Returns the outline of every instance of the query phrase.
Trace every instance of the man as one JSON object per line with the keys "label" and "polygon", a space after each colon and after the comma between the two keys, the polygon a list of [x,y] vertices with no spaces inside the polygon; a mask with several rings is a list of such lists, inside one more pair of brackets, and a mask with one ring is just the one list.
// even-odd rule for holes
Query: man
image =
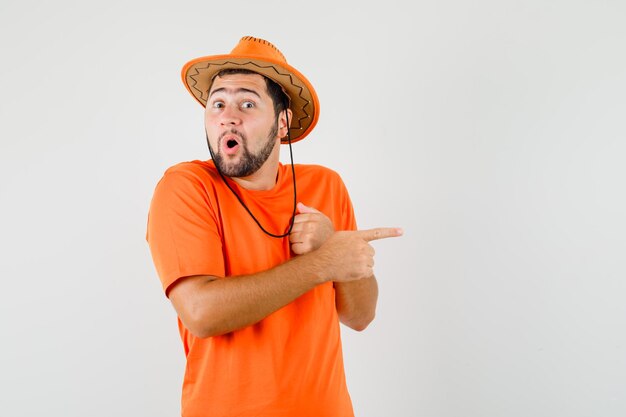
{"label": "man", "polygon": [[328,168],[306,165],[285,166],[278,161],[281,140],[290,144],[307,136],[318,121],[319,103],[312,85],[267,41],[245,36],[230,54],[198,58],[183,66],[183,81],[190,92],[205,108],[205,127],[212,160],[181,163],[167,170],[156,188],[150,209],[147,238],[163,287],[179,316],[179,328],[187,359],[182,398],[182,416],[354,416],[345,381],[340,336],[339,321],[356,330],[363,330],[374,317],[377,298],[377,284],[372,271],[374,251],[368,241],[402,234],[399,229],[384,228],[357,232],[350,198],[339,176]]}

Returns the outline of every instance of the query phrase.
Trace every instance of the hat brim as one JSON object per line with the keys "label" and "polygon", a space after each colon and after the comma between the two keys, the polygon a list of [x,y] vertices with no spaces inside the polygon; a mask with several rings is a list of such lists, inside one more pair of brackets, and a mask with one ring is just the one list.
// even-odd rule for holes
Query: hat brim
{"label": "hat brim", "polygon": [[[290,99],[290,108],[292,112],[292,119],[290,123],[291,142],[296,142],[303,139],[310,133],[317,123],[319,116],[319,101],[317,95],[310,82],[297,70],[284,62],[274,61],[266,58],[261,60],[253,56],[227,54],[203,57],[195,59],[184,65],[181,75],[185,87],[200,104],[205,108],[208,97],[208,91],[215,75],[223,69],[238,68],[247,69],[263,75],[273,80],[281,86]],[[288,143],[287,138],[283,138],[282,143]]]}

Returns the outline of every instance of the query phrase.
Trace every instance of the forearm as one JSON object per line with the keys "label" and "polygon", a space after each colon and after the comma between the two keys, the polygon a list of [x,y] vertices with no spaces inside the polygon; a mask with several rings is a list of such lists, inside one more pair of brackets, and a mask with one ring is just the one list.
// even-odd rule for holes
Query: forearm
{"label": "forearm", "polygon": [[339,317],[341,322],[355,330],[360,331],[365,329],[374,318],[378,296],[378,286],[375,276],[356,281],[346,282],[335,282],[334,285],[336,292],[336,305]]}
{"label": "forearm", "polygon": [[253,325],[325,281],[315,260],[308,257],[298,257],[269,270],[249,275],[210,280],[206,280],[193,288],[193,296],[186,295],[186,302],[179,303],[184,311],[177,311],[186,327],[199,337],[207,337],[219,335]]}

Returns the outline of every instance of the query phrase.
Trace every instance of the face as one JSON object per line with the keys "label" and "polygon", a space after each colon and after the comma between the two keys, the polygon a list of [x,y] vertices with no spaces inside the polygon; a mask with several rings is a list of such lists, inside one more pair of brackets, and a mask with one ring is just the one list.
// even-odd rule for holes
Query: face
{"label": "face", "polygon": [[282,117],[276,118],[271,97],[268,95],[264,78],[257,74],[232,74],[215,78],[210,90],[205,112],[205,125],[215,163],[223,174],[230,177],[245,177],[257,172],[272,155],[276,161],[278,157],[279,140],[286,132],[285,122]]}

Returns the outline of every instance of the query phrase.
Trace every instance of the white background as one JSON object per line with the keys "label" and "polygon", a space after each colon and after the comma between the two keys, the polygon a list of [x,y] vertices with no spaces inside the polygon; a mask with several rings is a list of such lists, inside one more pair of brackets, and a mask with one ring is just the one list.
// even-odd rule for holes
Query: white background
{"label": "white background", "polygon": [[361,227],[402,226],[406,233],[403,238],[376,242],[380,298],[377,320],[362,334],[343,329],[348,380],[357,416],[495,417],[500,416],[626,416],[625,158],[626,154],[626,4],[622,1],[460,1],[277,1],[165,2],[1,1],[0,6],[0,275],[1,279],[0,414],[7,416],[178,416],[184,360],[172,307],[162,293],[144,238],[148,206],[156,183],[167,167],[181,161],[208,158],[202,128],[202,110],[180,82],[180,67],[194,57],[229,52],[244,34],[271,40],[316,87],[322,104],[320,123],[308,139],[294,146],[296,163],[320,163],[339,171],[349,188]]}

